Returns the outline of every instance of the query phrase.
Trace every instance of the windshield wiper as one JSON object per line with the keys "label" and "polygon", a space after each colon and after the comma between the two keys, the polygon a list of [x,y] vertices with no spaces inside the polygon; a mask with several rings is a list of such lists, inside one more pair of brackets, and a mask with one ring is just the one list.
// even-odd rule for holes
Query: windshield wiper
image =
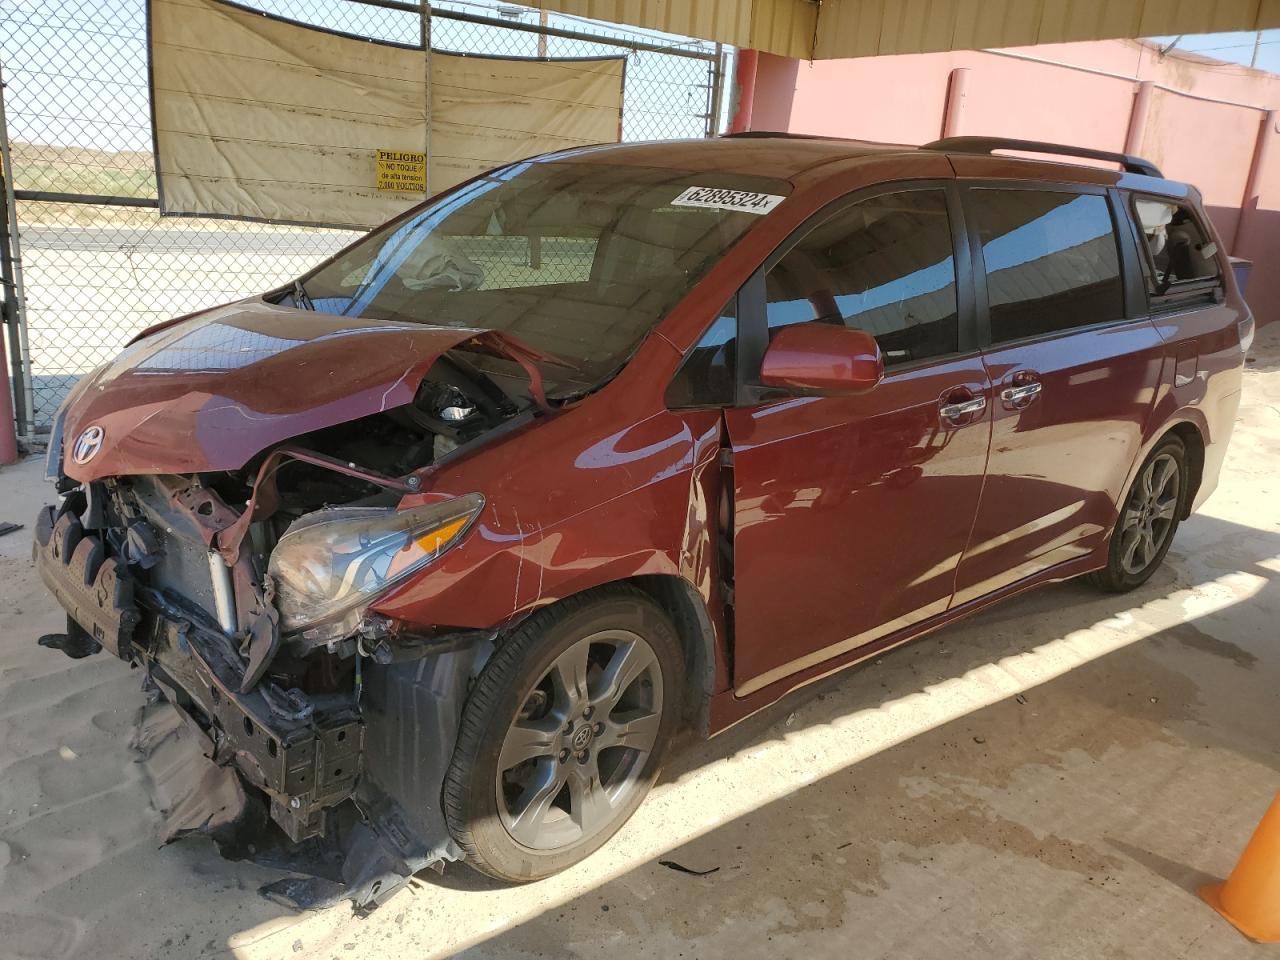
{"label": "windshield wiper", "polygon": [[300,279],[294,281],[292,289],[292,294],[295,305],[314,312],[315,308]]}

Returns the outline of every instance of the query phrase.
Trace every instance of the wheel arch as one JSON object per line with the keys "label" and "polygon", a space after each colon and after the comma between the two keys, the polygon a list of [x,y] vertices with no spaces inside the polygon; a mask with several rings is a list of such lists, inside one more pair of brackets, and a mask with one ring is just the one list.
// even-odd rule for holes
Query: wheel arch
{"label": "wheel arch", "polygon": [[1180,519],[1186,519],[1190,514],[1203,481],[1206,458],[1206,446],[1212,442],[1210,427],[1201,410],[1195,407],[1185,407],[1153,420],[1148,426],[1143,445],[1131,463],[1115,505],[1118,513],[1125,495],[1134,481],[1141,466],[1158,444],[1171,435],[1180,438],[1187,450],[1189,465],[1189,491],[1184,512]]}
{"label": "wheel arch", "polygon": [[1188,420],[1183,420],[1170,426],[1157,440],[1157,444],[1170,435],[1177,436],[1183,443],[1187,453],[1188,469],[1188,493],[1185,499],[1185,504],[1181,519],[1186,519],[1190,514],[1203,479],[1205,460],[1205,440],[1200,427]]}
{"label": "wheel arch", "polygon": [[645,594],[671,616],[684,653],[686,671],[681,716],[682,728],[697,731],[703,738],[709,734],[711,697],[727,686],[728,662],[723,627],[698,588],[686,578],[673,573],[646,573],[593,581],[512,621],[502,632],[513,630],[535,612],[551,611],[574,598],[615,588],[633,587]]}
{"label": "wheel arch", "polygon": [[671,615],[685,653],[686,677],[682,718],[686,727],[695,730],[704,738],[709,732],[711,698],[720,688],[720,678],[727,675],[727,661],[720,641],[723,631],[719,630],[702,595],[693,584],[680,576],[657,574],[635,576],[618,582],[636,586],[650,596]]}

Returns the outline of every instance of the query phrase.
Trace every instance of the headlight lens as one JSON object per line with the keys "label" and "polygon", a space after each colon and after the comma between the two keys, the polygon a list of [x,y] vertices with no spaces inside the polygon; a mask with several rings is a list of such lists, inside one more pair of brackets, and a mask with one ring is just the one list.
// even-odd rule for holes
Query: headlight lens
{"label": "headlight lens", "polygon": [[376,596],[433,561],[463,537],[485,504],[481,494],[468,495],[401,511],[358,507],[326,509],[303,516],[286,531],[271,554],[268,571],[275,584],[275,599],[283,632],[318,642],[344,637],[354,630],[364,610]]}

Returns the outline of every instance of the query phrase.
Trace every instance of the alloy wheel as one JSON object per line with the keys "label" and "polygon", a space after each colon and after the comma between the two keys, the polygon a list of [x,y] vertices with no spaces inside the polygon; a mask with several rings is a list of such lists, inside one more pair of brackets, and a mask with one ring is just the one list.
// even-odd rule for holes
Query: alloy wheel
{"label": "alloy wheel", "polygon": [[1144,467],[1131,492],[1124,509],[1120,531],[1120,563],[1125,572],[1131,575],[1139,575],[1159,556],[1174,528],[1179,500],[1181,481],[1179,466],[1174,457],[1166,453],[1154,458]]}
{"label": "alloy wheel", "polygon": [[499,816],[511,838],[532,849],[558,849],[586,839],[609,827],[637,790],[646,789],[639,777],[657,741],[663,710],[662,677],[658,657],[645,638],[626,630],[606,630],[581,639],[558,655],[525,696],[521,710],[508,728],[499,755],[496,784]]}

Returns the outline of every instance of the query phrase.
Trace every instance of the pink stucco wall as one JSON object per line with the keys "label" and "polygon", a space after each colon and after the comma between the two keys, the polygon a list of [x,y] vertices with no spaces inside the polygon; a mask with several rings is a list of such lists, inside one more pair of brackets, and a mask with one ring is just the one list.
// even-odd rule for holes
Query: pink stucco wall
{"label": "pink stucco wall", "polygon": [[[952,135],[992,135],[1060,142],[1119,151],[1129,149],[1156,162],[1167,176],[1196,184],[1230,253],[1255,262],[1246,295],[1261,322],[1280,319],[1280,142],[1280,128],[1265,124],[1266,110],[1280,110],[1280,76],[1177,52],[1162,58],[1155,47],[1141,41],[1119,40],[984,51],[969,51],[811,62],[760,54],[749,126],[757,130],[780,130],[913,144],[939,139],[946,123]],[[948,88],[958,68],[964,68],[963,96],[947,124]],[[1253,192],[1246,188],[1260,138],[1267,138],[1266,162],[1255,175]],[[1151,82],[1145,112],[1134,113],[1141,81]]]}

